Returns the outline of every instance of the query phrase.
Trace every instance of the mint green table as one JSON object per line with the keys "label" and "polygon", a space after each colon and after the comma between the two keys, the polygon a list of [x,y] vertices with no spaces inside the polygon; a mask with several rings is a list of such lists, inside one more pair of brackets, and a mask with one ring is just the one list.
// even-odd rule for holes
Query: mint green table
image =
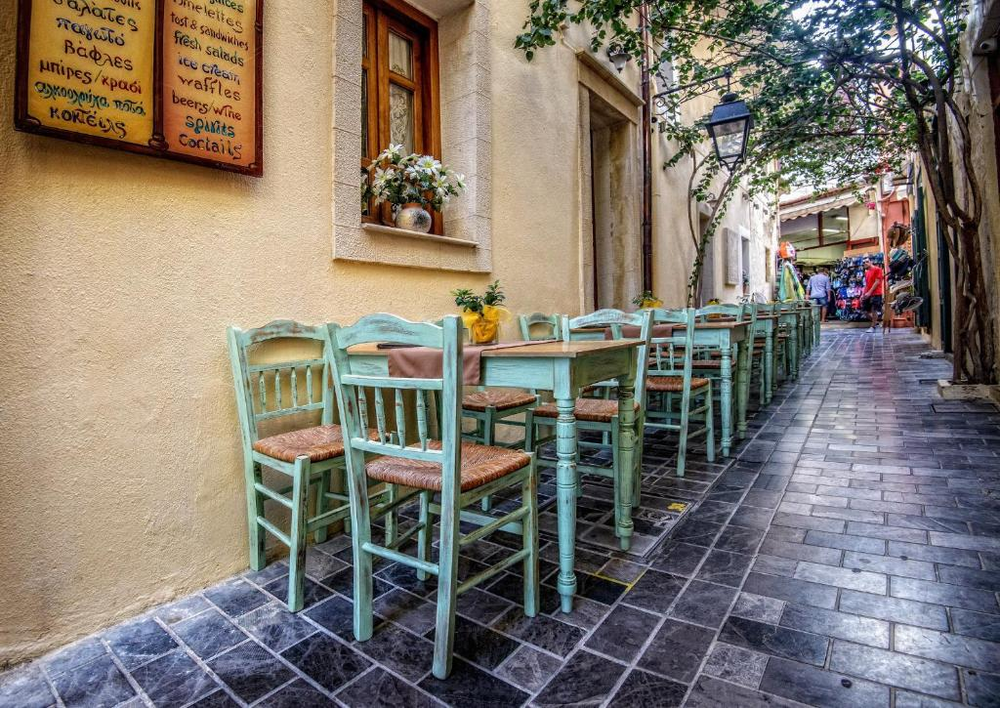
{"label": "mint green table", "polygon": [[[745,438],[747,427],[746,417],[750,382],[750,356],[749,347],[742,345],[749,340],[749,322],[738,323],[733,321],[709,321],[695,323],[694,342],[695,347],[705,347],[719,351],[721,355],[720,377],[721,381],[721,445],[723,457],[729,455],[733,440],[733,427],[734,409],[733,393],[735,388],[736,431],[739,439]],[[734,357],[736,366],[734,371]]]}
{"label": "mint green table", "polygon": [[[636,445],[641,445],[633,430],[635,421],[634,394],[635,358],[639,341],[630,339],[611,341],[544,342],[484,351],[481,360],[481,383],[486,386],[552,391],[559,413],[556,423],[556,449],[558,461],[556,471],[559,561],[558,588],[563,612],[570,613],[577,584],[574,571],[577,491],[577,427],[574,413],[576,400],[583,386],[617,378],[621,444],[621,463],[625,469],[632,469]],[[374,345],[361,345],[349,349],[354,374],[388,376],[387,350],[379,349]],[[622,522],[622,532],[630,537],[633,527],[631,516],[632,494],[627,497]],[[465,510],[463,516],[482,519],[476,512]]]}

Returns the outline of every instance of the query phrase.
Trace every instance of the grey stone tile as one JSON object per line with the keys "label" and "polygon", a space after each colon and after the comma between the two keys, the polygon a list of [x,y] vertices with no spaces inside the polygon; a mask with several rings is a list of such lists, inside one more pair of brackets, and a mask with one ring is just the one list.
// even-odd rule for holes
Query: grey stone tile
{"label": "grey stone tile", "polygon": [[287,661],[328,691],[334,692],[362,673],[371,666],[371,662],[343,643],[322,633],[316,633],[287,649],[280,655]]}
{"label": "grey stone tile", "polygon": [[557,659],[529,646],[523,646],[511,655],[496,672],[498,676],[532,694],[542,688],[561,667],[562,663]]}
{"label": "grey stone tile", "polygon": [[650,569],[632,586],[624,596],[623,601],[636,607],[664,614],[686,583],[686,579],[655,570]]}
{"label": "grey stone tile", "polygon": [[820,666],[824,664],[829,640],[816,634],[808,633],[737,617],[731,617],[725,623],[718,637],[722,641],[775,656],[793,659]]}
{"label": "grey stone tile", "polygon": [[996,706],[1000,695],[1000,676],[985,674],[967,670],[962,672],[970,706]]}
{"label": "grey stone tile", "polygon": [[685,705],[691,708],[718,708],[722,706],[739,706],[739,708],[800,708],[802,704],[714,678],[709,676],[702,675],[692,688]]}
{"label": "grey stone tile", "polygon": [[241,579],[232,579],[209,589],[204,592],[205,597],[227,614],[233,617],[238,616],[267,603],[269,599],[266,595]]}
{"label": "grey stone tile", "polygon": [[743,591],[797,603],[832,609],[836,606],[838,592],[836,588],[803,580],[751,573],[744,584]]}
{"label": "grey stone tile", "polygon": [[243,632],[221,613],[214,608],[177,624],[173,629],[182,640],[186,644],[202,659],[207,659],[233,647],[247,639],[247,635]]}
{"label": "grey stone tile", "polygon": [[596,652],[630,663],[638,654],[645,642],[655,629],[662,617],[624,605],[620,605],[612,611],[586,642],[586,646]]}
{"label": "grey stone tile", "polygon": [[958,699],[960,695],[957,671],[955,667],[920,658],[869,647],[838,641],[834,645],[829,666],[831,670],[895,686],[950,699]]}
{"label": "grey stone tile", "polygon": [[198,595],[192,595],[159,608],[154,611],[155,616],[166,624],[171,625],[189,618],[211,607],[208,602]]}
{"label": "grey stone tile", "polygon": [[104,638],[126,669],[131,669],[165,653],[176,647],[174,640],[151,618],[146,617],[123,624],[106,631]]}
{"label": "grey stone tile", "polygon": [[218,684],[182,650],[178,648],[132,671],[132,676],[155,705],[163,708],[184,706],[205,696],[219,688]]}
{"label": "grey stone tile", "polygon": [[789,604],[785,608],[780,620],[780,625],[807,632],[873,646],[889,650],[889,622],[847,613],[799,605]]}
{"label": "grey stone tile", "polygon": [[702,670],[706,674],[754,689],[758,688],[769,659],[768,655],[720,642],[715,645]]}
{"label": "grey stone tile", "polygon": [[114,663],[109,655],[104,655],[67,671],[53,679],[53,685],[67,708],[88,708],[102,706],[114,706],[134,696],[135,691]]}
{"label": "grey stone tile", "polygon": [[849,551],[844,554],[843,564],[844,568],[864,570],[920,579],[931,580],[936,579],[934,567],[932,563],[914,560],[903,560],[890,556],[874,555]]}
{"label": "grey stone tile", "polygon": [[375,628],[372,638],[366,641],[353,643],[353,647],[377,663],[395,672],[413,683],[417,682],[431,670],[433,659],[433,645],[431,641],[414,635],[398,626],[391,623],[385,623]]}
{"label": "grey stone tile", "polygon": [[441,680],[429,675],[420,682],[419,687],[449,705],[464,706],[476,706],[484,703],[483,696],[487,697],[491,704],[496,706],[521,705],[529,698],[529,694],[511,684],[484,671],[456,657],[452,665],[452,671],[447,679]]}
{"label": "grey stone tile", "polygon": [[337,694],[337,698],[343,703],[351,708],[381,708],[387,706],[396,706],[408,708],[429,708],[440,705],[431,696],[383,669],[375,668],[347,686]]}
{"label": "grey stone tile", "polygon": [[558,618],[542,615],[530,618],[524,614],[522,608],[517,607],[511,610],[492,626],[496,629],[562,657],[567,656],[585,636],[585,632],[580,628],[562,621]]}
{"label": "grey stone tile", "polygon": [[1000,610],[995,594],[988,591],[908,578],[893,577],[891,583],[890,594],[895,597],[933,603],[944,604],[949,606],[986,612],[996,612]]}
{"label": "grey stone tile", "polygon": [[975,552],[920,544],[890,541],[888,545],[888,555],[896,558],[907,559],[976,568],[980,567],[979,555]]}
{"label": "grey stone tile", "polygon": [[[519,647],[518,643],[491,629],[457,615],[454,636],[454,653],[489,670],[493,670],[498,666]],[[432,629],[425,637],[433,641],[435,630]],[[521,614],[521,609],[515,608],[510,612]]]}
{"label": "grey stone tile", "polygon": [[303,679],[298,679],[283,687],[255,705],[259,708],[324,708],[328,706],[336,706],[337,703]]}
{"label": "grey stone tile", "polygon": [[209,667],[235,694],[248,703],[256,700],[291,680],[295,675],[290,668],[261,646],[248,641],[222,654],[207,662]]}
{"label": "grey stone tile", "polygon": [[950,611],[953,629],[956,633],[995,642],[1000,642],[1000,615],[994,614],[982,613],[955,608]]}
{"label": "grey stone tile", "polygon": [[885,553],[886,541],[880,539],[815,530],[808,530],[804,542],[808,545],[851,551],[861,552],[878,555]]}
{"label": "grey stone tile", "polygon": [[897,625],[894,635],[893,648],[898,651],[993,673],[1000,673],[1000,644],[980,639],[905,625]]}
{"label": "grey stone tile", "polygon": [[625,670],[624,666],[586,651],[581,651],[574,655],[537,696],[533,703],[538,706],[600,706]]}
{"label": "grey stone tile", "polygon": [[288,612],[283,604],[271,603],[240,616],[237,622],[242,629],[276,652],[280,652],[305,638],[316,631],[314,626],[298,615]]}
{"label": "grey stone tile", "polygon": [[876,594],[885,594],[888,587],[888,577],[883,574],[860,571],[856,569],[835,567],[802,561],[798,563],[794,577],[798,579]]}
{"label": "grey stone tile", "polygon": [[19,706],[26,708],[46,708],[55,704],[56,700],[39,666],[35,665],[24,665],[0,675],[0,705]]}
{"label": "grey stone tile", "polygon": [[783,600],[742,592],[739,596],[731,611],[731,615],[773,624],[778,624],[786,604]]}
{"label": "grey stone tile", "polygon": [[678,619],[713,628],[718,628],[721,624],[730,605],[738,592],[736,588],[694,580],[688,585],[669,611],[669,615]]}
{"label": "grey stone tile", "polygon": [[842,675],[804,664],[780,658],[771,658],[760,684],[762,690],[810,705],[835,707],[852,705],[863,706],[890,706],[890,693],[888,686],[857,679],[849,679]]}
{"label": "grey stone tile", "polygon": [[944,606],[903,599],[875,595],[845,590],[841,595],[839,609],[844,612],[936,629],[947,629],[949,624]]}
{"label": "grey stone tile", "polygon": [[610,703],[608,708],[645,708],[652,705],[661,706],[665,708],[682,705],[683,698],[687,691],[686,685],[645,672],[635,668],[630,672]]}
{"label": "grey stone tile", "polygon": [[58,675],[68,670],[102,656],[106,653],[106,647],[95,637],[88,637],[44,657],[39,662],[44,668],[50,677]]}
{"label": "grey stone tile", "polygon": [[752,560],[752,556],[717,550],[711,550],[695,577],[700,580],[736,587],[740,585],[747,570]]}
{"label": "grey stone tile", "polygon": [[667,619],[641,657],[638,663],[640,668],[686,683],[692,681],[707,652],[716,633],[712,630],[673,620]]}

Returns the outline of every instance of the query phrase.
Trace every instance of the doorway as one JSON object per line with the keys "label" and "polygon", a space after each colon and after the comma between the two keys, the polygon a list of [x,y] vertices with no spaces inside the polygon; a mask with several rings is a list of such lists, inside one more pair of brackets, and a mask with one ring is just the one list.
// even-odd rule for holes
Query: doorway
{"label": "doorway", "polygon": [[593,309],[610,308],[624,309],[639,292],[641,279],[639,237],[639,172],[636,151],[636,132],[633,123],[617,109],[594,92],[585,89],[582,139],[586,141],[583,150],[587,164],[582,165],[583,179],[590,181],[584,185],[584,223],[589,222],[590,231],[587,245],[591,255],[588,282],[591,297],[587,305]]}

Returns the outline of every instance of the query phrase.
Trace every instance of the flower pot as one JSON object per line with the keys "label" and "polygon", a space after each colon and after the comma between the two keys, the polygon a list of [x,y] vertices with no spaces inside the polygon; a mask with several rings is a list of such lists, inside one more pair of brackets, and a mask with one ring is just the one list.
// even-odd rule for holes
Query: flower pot
{"label": "flower pot", "polygon": [[395,224],[399,228],[416,231],[423,233],[428,233],[432,225],[432,218],[429,212],[416,203],[408,203],[403,205],[399,208],[395,217]]}

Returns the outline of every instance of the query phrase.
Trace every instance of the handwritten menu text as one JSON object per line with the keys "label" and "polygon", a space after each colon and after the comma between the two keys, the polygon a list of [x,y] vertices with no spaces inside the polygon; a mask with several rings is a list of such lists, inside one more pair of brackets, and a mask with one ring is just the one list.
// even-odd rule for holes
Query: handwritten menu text
{"label": "handwritten menu text", "polygon": [[20,0],[16,127],[23,130],[204,164],[260,176],[262,172],[260,149],[259,13],[262,0]]}

